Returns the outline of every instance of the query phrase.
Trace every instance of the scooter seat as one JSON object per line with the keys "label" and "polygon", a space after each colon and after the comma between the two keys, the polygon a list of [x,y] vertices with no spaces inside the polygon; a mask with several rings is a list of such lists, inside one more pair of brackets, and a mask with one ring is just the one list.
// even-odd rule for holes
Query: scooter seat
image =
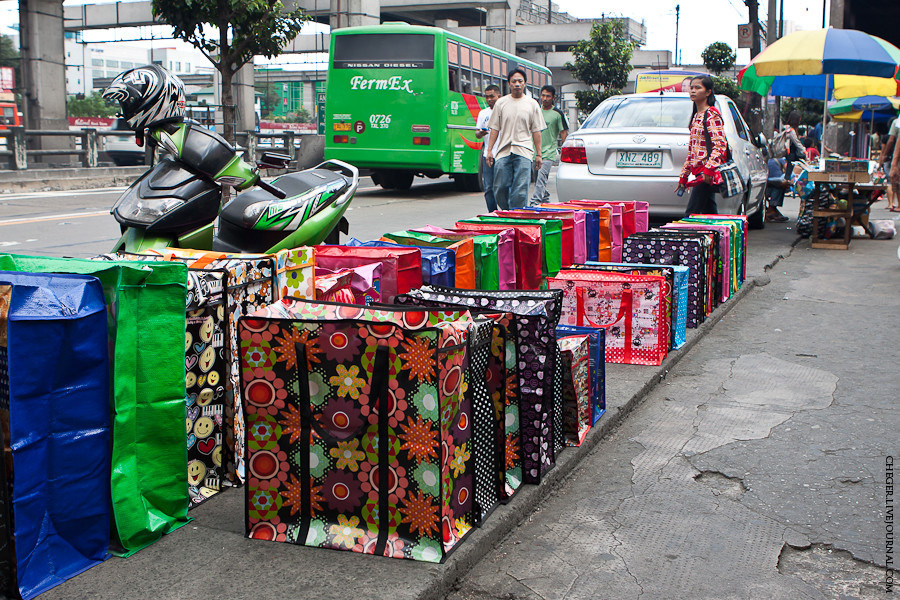
{"label": "scooter seat", "polygon": [[[350,181],[340,173],[325,169],[313,169],[284,175],[271,183],[286,193],[286,198],[297,197],[315,188],[336,182],[343,182],[345,186],[350,186]],[[240,194],[233,200],[226,205],[220,214],[220,219],[248,229],[255,223],[245,220],[246,209],[250,206],[259,202],[274,203],[283,202],[270,193],[260,188],[255,188]]]}

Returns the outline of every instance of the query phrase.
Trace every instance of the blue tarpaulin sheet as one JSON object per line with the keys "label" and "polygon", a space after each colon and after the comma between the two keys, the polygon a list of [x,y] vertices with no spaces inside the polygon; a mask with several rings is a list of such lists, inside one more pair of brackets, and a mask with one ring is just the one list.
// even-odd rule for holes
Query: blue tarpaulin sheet
{"label": "blue tarpaulin sheet", "polygon": [[8,560],[0,560],[1,576],[6,592],[30,599],[106,559],[110,533],[110,387],[106,306],[100,281],[90,276],[0,272],[0,395],[3,435],[12,455],[6,456],[4,477],[11,484],[3,488],[6,531],[0,533],[9,547],[4,559],[14,556],[15,572]]}

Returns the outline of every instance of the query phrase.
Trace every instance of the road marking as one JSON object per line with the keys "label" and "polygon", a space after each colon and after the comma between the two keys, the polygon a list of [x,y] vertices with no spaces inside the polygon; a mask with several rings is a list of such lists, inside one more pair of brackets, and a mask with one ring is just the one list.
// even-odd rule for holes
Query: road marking
{"label": "road marking", "polygon": [[5,247],[10,246],[17,245],[20,243],[16,241],[3,241],[5,242],[0,242],[0,247]]}
{"label": "road marking", "polygon": [[51,215],[43,217],[27,218],[20,218],[4,220],[0,220],[0,226],[25,224],[32,223],[59,220],[78,218],[84,218],[93,217],[110,214],[108,210],[100,211],[86,213],[75,213],[55,215]]}
{"label": "road marking", "polygon": [[128,188],[124,187],[118,187],[116,188],[99,188],[72,190],[62,190],[31,192],[25,192],[6,194],[0,194],[0,200],[4,200],[20,198],[46,197],[55,196],[76,196],[96,194],[105,194],[120,193]]}

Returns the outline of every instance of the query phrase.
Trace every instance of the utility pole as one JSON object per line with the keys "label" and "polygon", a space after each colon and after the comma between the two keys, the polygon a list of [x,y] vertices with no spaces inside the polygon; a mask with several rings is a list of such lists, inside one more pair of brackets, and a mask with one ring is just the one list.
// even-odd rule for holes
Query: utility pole
{"label": "utility pole", "polygon": [[749,18],[752,38],[750,52],[751,60],[759,54],[760,50],[760,34],[759,25],[758,4],[758,0],[746,0],[746,3],[749,9]]}
{"label": "utility pole", "polygon": [[676,20],[675,45],[674,62],[676,66],[679,62],[678,52],[679,32],[680,4],[675,6]]}
{"label": "utility pole", "polygon": [[[777,22],[777,0],[768,0],[767,37],[766,42],[768,46],[772,45],[779,37]],[[771,135],[777,127],[780,108],[778,100],[776,97],[776,103],[770,105],[766,102],[765,134]]]}

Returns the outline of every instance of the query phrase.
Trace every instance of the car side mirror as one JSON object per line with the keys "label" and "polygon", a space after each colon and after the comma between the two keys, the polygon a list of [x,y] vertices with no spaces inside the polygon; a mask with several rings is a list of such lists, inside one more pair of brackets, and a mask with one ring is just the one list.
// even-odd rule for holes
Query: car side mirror
{"label": "car side mirror", "polygon": [[763,133],[759,133],[754,139],[754,145],[760,148],[766,148],[768,141],[766,137]]}

